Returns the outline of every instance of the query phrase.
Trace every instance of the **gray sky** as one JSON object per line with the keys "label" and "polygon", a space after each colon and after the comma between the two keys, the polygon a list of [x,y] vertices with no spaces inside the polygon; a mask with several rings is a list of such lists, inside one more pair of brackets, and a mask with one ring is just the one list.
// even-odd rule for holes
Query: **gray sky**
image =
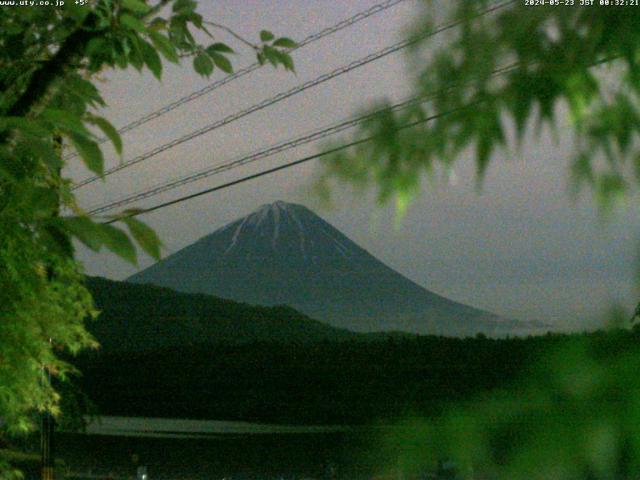
{"label": "gray sky", "polygon": [[[622,210],[606,222],[600,218],[588,191],[574,201],[569,194],[568,162],[572,150],[571,139],[561,134],[556,142],[545,131],[541,137],[530,136],[521,149],[495,155],[481,193],[477,191],[471,158],[464,158],[449,177],[442,174],[434,182],[424,181],[423,190],[400,225],[395,224],[393,206],[379,207],[370,193],[354,192],[346,186],[335,189],[336,208],[324,210],[308,191],[319,164],[297,167],[142,217],[160,233],[168,255],[267,202],[282,200],[306,204],[384,262],[425,287],[450,298],[506,316],[586,325],[603,316],[613,302],[622,302],[628,308],[634,307],[634,277],[639,219],[636,211]],[[90,207],[250,152],[353,115],[379,97],[401,100],[409,93],[410,78],[403,54],[394,54],[175,148],[137,166],[110,176],[107,181],[78,191],[81,206]],[[124,136],[126,159],[205,125],[400,40],[402,31],[415,17],[417,1],[408,1],[294,53],[297,76],[267,67],[227,85]],[[299,0],[287,2],[274,0],[200,1],[203,16],[228,26],[253,39],[262,27],[298,40],[375,4],[377,0]],[[106,74],[100,87],[110,107],[105,114],[117,127],[221,78],[219,71],[208,81],[195,75],[187,64],[186,68],[167,67],[162,84],[149,75],[131,71]],[[149,206],[315,152],[321,147],[311,145],[148,199],[137,206]],[[122,280],[137,270],[114,257],[80,250],[87,273]],[[236,69],[253,61],[252,52],[221,33],[218,38],[237,48]],[[80,166],[72,166],[69,174],[78,179],[89,175]],[[108,166],[119,161],[108,149]],[[148,266],[152,260],[142,257],[140,267]],[[438,37],[433,45],[445,43],[447,37]]]}

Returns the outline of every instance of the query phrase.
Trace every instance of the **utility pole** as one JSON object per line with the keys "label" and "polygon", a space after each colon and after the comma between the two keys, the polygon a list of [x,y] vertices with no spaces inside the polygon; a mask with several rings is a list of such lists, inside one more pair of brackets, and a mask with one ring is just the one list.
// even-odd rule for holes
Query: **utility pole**
{"label": "utility pole", "polygon": [[[52,415],[49,411],[44,411],[41,421],[41,480],[54,480],[54,437],[55,421]],[[56,133],[53,139],[54,147],[61,161],[63,152],[62,137]],[[51,385],[51,372],[43,365],[43,380],[47,385]],[[54,273],[50,265],[47,269],[47,279],[52,280]],[[59,216],[59,200],[52,215],[55,217]],[[59,180],[61,175],[61,167],[57,167],[57,180]],[[49,348],[53,348],[52,339],[49,337]],[[57,184],[54,188],[58,188]]]}
{"label": "utility pole", "polygon": [[[50,412],[46,411],[42,414],[41,425],[41,480],[53,480],[54,478],[53,439],[54,435],[54,420]],[[43,368],[43,380],[50,384],[51,380],[51,374],[49,370]]]}

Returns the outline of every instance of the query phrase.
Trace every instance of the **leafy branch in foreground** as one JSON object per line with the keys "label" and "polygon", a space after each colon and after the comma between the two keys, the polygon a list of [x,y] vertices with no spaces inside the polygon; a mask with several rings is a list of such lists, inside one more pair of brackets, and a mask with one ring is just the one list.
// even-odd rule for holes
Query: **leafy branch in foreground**
{"label": "leafy branch in foreground", "polygon": [[627,331],[597,334],[610,348],[604,353],[595,348],[598,339],[573,338],[571,344],[551,352],[520,383],[500,391],[495,391],[453,408],[445,415],[434,421],[417,420],[408,422],[404,431],[390,440],[402,446],[402,463],[407,470],[417,472],[431,469],[445,458],[454,465],[460,478],[479,479],[485,478],[498,479],[630,479],[637,478],[640,467],[640,431],[637,427],[640,410],[640,384],[636,373],[640,364],[636,345],[622,347]]}
{"label": "leafy branch in foreground", "polygon": [[[411,56],[417,72],[415,83],[416,96],[430,96],[433,101],[396,112],[375,116],[356,134],[357,138],[373,137],[372,141],[327,160],[319,186],[326,189],[334,179],[377,189],[381,203],[395,197],[403,209],[419,188],[422,172],[431,173],[438,164],[447,169],[465,153],[473,152],[481,179],[496,150],[520,142],[536,123],[535,137],[545,128],[557,135],[570,135],[576,146],[570,167],[577,185],[589,185],[605,208],[632,191],[640,176],[640,9],[623,6],[554,6],[528,7],[516,1],[490,15],[477,15],[487,1],[456,0],[452,14],[462,22],[454,36],[434,51],[428,42],[416,42]],[[587,339],[545,357],[527,379],[507,389],[491,392],[471,402],[454,406],[437,420],[410,420],[405,435],[391,439],[401,447],[402,465],[415,472],[433,469],[439,461],[452,460],[461,478],[587,480],[638,478],[640,471],[640,386],[638,378],[640,355],[636,344],[621,352],[612,341],[610,355],[595,355]],[[413,32],[418,35],[430,30],[430,9]],[[401,126],[438,114],[437,118],[421,127],[403,130]],[[498,77],[493,72],[509,65],[514,67]]]}
{"label": "leafy branch in foreground", "polygon": [[[110,68],[149,70],[156,78],[161,79],[164,61],[179,63],[181,56],[195,56],[194,67],[197,73],[208,77],[216,68],[223,72],[232,72],[231,48],[220,41],[203,46],[197,38],[211,38],[193,0],[160,0],[154,4],[141,0],[100,0],[80,7],[70,2],[60,9],[24,8],[6,10],[0,18],[0,436],[33,429],[32,413],[40,411],[59,412],[59,394],[43,379],[42,368],[62,380],[74,370],[56,354],[63,351],[72,352],[98,346],[84,328],[84,319],[97,317],[90,294],[84,287],[81,264],[74,260],[73,240],[77,240],[95,251],[105,248],[132,263],[136,262],[137,246],[154,258],[160,258],[161,242],[155,232],[142,222],[126,215],[115,217],[120,226],[97,223],[77,205],[69,180],[62,175],[66,165],[60,150],[63,144],[75,150],[86,167],[97,175],[104,173],[104,158],[96,131],[110,140],[118,154],[122,153],[123,143],[114,125],[94,112],[106,104],[92,80],[96,74]],[[284,45],[276,46],[281,65],[293,65]],[[60,212],[71,212],[71,216],[61,216]]]}
{"label": "leafy branch in foreground", "polygon": [[[415,95],[432,97],[432,101],[402,111],[375,118],[358,133],[358,138],[377,134],[376,140],[349,154],[327,160],[323,180],[328,183],[334,178],[376,186],[382,203],[397,195],[405,203],[419,189],[421,173],[430,172],[437,163],[448,169],[464,152],[473,151],[480,179],[489,166],[492,154],[498,149],[509,147],[513,131],[518,142],[537,123],[536,136],[545,127],[559,134],[572,136],[576,145],[571,170],[578,185],[590,185],[603,204],[607,205],[629,190],[640,177],[640,56],[640,10],[633,7],[526,7],[522,2],[506,2],[504,7],[485,15],[479,14],[489,1],[459,0],[453,4],[453,18],[462,22],[442,47],[434,48],[429,41],[415,42],[411,56],[415,74]],[[411,33],[418,37],[432,30],[432,12],[429,8]],[[418,128],[400,131],[397,126],[443,112],[452,112]],[[496,77],[494,71],[513,65],[509,71]]]}

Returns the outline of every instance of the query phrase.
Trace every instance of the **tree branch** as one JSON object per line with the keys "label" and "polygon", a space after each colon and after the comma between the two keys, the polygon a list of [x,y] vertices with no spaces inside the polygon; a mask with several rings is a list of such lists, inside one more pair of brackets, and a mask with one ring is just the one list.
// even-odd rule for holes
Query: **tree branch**
{"label": "tree branch", "polygon": [[259,50],[259,46],[247,40],[228,27],[214,22],[208,21],[203,21],[203,23],[225,31],[241,42],[255,50]]}
{"label": "tree branch", "polygon": [[7,112],[7,116],[32,116],[43,103],[43,100],[52,94],[52,86],[64,73],[66,69],[77,61],[78,57],[82,55],[89,41],[100,33],[86,28],[93,19],[90,15],[81,27],[66,38],[54,56],[49,60],[43,63],[42,67],[35,71],[31,77],[23,93]]}

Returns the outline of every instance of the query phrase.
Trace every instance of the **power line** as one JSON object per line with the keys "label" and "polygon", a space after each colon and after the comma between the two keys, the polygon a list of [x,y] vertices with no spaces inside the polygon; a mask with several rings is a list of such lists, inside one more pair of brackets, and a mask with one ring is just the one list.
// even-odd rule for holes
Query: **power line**
{"label": "power line", "polygon": [[87,212],[91,215],[100,214],[119,207],[127,205],[136,201],[148,198],[184,185],[239,167],[312,142],[338,133],[353,127],[384,111],[394,111],[404,108],[416,102],[418,98],[413,98],[387,108],[372,113],[340,122],[317,130],[297,138],[279,143],[229,162],[221,164],[215,166],[178,179],[163,183],[152,188],[91,209]]}
{"label": "power line", "polygon": [[[133,121],[118,129],[118,133],[122,134],[135,129],[180,107],[181,106],[192,101],[256,70],[262,66],[258,61],[252,64],[183,97],[163,107]],[[406,0],[387,0],[387,1],[377,4],[348,18],[343,20],[332,26],[328,27],[308,36],[298,43],[297,46],[289,50],[289,54],[295,51],[357,23],[376,14],[384,11]],[[68,159],[76,157],[78,155],[75,151],[64,158]],[[107,141],[107,138],[100,138],[98,143],[101,144]]]}
{"label": "power line", "polygon": [[[289,168],[335,153],[339,152],[358,145],[366,143],[380,136],[379,134],[356,140],[346,144],[315,154],[304,157],[294,161],[253,174],[213,187],[202,190],[198,192],[180,197],[176,199],[161,203],[151,207],[128,211],[123,215],[116,217],[103,223],[110,224],[120,220],[122,218],[132,217],[148,213],[211,193]],[[398,127],[395,131],[399,131],[414,127],[445,116],[472,108],[482,102],[482,100],[477,100],[464,106],[437,113],[432,115]],[[512,69],[522,65],[521,63],[514,63],[497,70],[492,74],[501,75]],[[592,63],[591,66],[610,61],[610,57]],[[411,99],[403,103],[414,102],[417,99]]]}
{"label": "power line", "polygon": [[[338,122],[321,128],[293,139],[288,140],[249,154],[235,160],[213,166],[195,173],[162,183],[146,190],[132,194],[111,202],[93,208],[88,211],[89,215],[101,214],[119,207],[125,206],[139,200],[143,200],[205,178],[249,164],[274,155],[318,140],[344,131],[383,113],[392,112],[406,108],[413,104],[426,102],[442,91],[412,98],[382,109],[363,115]],[[517,67],[516,63],[492,71],[491,76],[495,77],[504,74]],[[449,87],[443,91],[449,91],[460,87],[459,85]]]}
{"label": "power line", "polygon": [[471,18],[476,18],[493,12],[515,2],[510,0],[488,8],[471,17],[456,20],[440,26],[425,34],[396,43],[316,78],[267,99],[261,102],[176,139],[155,148],[128,161],[106,170],[102,176],[89,177],[75,184],[71,189],[74,190],[94,182],[104,177],[144,161],[172,148],[242,118],[318,85],[389,55],[427,38],[455,27]]}
{"label": "power line", "polygon": [[[213,187],[202,190],[198,192],[180,197],[176,199],[161,203],[151,207],[129,211],[124,215],[111,219],[102,223],[111,224],[123,218],[128,218],[148,213],[180,203],[233,186],[267,175],[283,170],[329,155],[342,151],[347,149],[370,141],[380,136],[378,135],[373,135],[368,137],[356,140],[346,144],[326,150],[322,152],[304,157],[297,160],[250,175]],[[416,121],[405,124],[396,129],[396,131],[404,130],[436,119],[451,114],[470,108],[479,103],[478,101],[456,109],[447,110]]]}

